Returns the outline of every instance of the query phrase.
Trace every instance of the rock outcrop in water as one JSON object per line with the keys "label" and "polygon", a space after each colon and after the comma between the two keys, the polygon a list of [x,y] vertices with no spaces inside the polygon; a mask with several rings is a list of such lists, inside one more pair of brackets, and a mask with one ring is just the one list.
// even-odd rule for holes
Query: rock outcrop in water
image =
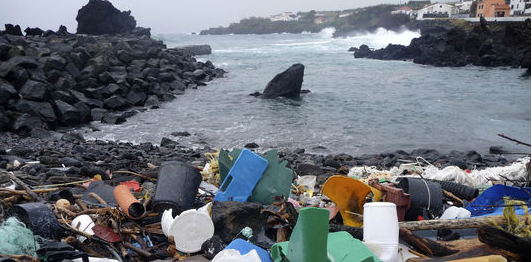
{"label": "rock outcrop in water", "polygon": [[445,30],[441,33],[428,33],[412,40],[409,46],[389,44],[386,48],[372,51],[365,45],[355,50],[354,58],[369,58],[387,60],[411,60],[415,63],[437,66],[449,66],[454,67],[470,65],[493,67],[502,66],[520,67],[530,69],[530,18],[527,21],[502,25],[476,25],[469,31],[456,27],[449,30]]}
{"label": "rock outcrop in water", "polygon": [[299,98],[300,96],[304,73],[304,65],[298,63],[293,65],[289,68],[283,72],[275,76],[267,85],[260,97],[268,99],[279,97],[284,97],[288,98],[295,99]]}
{"label": "rock outcrop in water", "polygon": [[76,19],[78,23],[77,34],[84,34],[96,35],[109,34],[113,34],[126,33],[136,28],[136,20],[130,15],[131,11],[124,11],[122,12],[114,7],[111,3],[105,0],[91,0],[79,10]]}

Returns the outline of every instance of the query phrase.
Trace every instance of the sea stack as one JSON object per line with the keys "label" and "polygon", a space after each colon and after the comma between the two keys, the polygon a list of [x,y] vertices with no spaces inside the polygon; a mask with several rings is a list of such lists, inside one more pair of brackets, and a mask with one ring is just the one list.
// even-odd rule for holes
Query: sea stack
{"label": "sea stack", "polygon": [[261,96],[261,98],[269,99],[279,97],[284,97],[294,99],[299,99],[303,80],[304,70],[304,65],[298,63],[293,65],[289,68],[283,72],[277,75],[268,83]]}
{"label": "sea stack", "polygon": [[126,33],[136,28],[136,22],[130,11],[124,11],[122,12],[114,7],[110,2],[103,0],[91,0],[79,10],[76,19],[78,23],[77,34],[84,34],[96,35],[109,34],[113,34]]}

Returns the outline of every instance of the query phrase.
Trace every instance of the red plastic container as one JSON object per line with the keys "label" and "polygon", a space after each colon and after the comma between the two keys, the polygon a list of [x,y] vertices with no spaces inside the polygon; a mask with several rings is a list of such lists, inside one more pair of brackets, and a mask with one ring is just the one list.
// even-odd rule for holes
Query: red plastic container
{"label": "red plastic container", "polygon": [[404,221],[405,213],[410,207],[411,202],[411,198],[410,194],[404,192],[402,189],[396,188],[391,184],[380,184],[378,179],[372,179],[367,183],[371,186],[376,188],[382,192],[384,196],[385,201],[394,203],[397,207],[397,211],[398,221]]}

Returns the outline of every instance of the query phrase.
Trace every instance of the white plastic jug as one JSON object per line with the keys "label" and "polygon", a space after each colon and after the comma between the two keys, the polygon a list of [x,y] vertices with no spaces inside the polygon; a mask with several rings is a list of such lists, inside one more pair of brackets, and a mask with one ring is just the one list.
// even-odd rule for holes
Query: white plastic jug
{"label": "white plastic jug", "polygon": [[373,202],[364,204],[363,233],[364,242],[372,244],[378,244],[380,247],[380,253],[377,257],[384,262],[396,262],[398,258],[399,232],[399,228],[396,207],[395,203],[385,202]]}

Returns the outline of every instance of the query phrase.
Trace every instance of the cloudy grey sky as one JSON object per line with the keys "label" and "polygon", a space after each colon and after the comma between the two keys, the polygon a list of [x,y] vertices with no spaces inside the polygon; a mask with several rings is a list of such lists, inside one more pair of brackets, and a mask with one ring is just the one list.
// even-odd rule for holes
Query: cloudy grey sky
{"label": "cloudy grey sky", "polygon": [[[152,28],[152,33],[185,33],[196,32],[211,27],[226,26],[245,17],[258,16],[264,17],[286,11],[294,12],[316,10],[316,11],[341,10],[387,3],[398,4],[406,0],[111,0],[114,6],[123,11],[131,10],[139,26]],[[67,26],[69,32],[75,32],[77,25],[75,18],[80,7],[86,4],[89,0],[0,0],[0,26],[3,30],[3,24],[12,23],[21,25],[23,30],[27,27],[39,27],[44,30],[50,29],[57,30],[60,24]]]}

